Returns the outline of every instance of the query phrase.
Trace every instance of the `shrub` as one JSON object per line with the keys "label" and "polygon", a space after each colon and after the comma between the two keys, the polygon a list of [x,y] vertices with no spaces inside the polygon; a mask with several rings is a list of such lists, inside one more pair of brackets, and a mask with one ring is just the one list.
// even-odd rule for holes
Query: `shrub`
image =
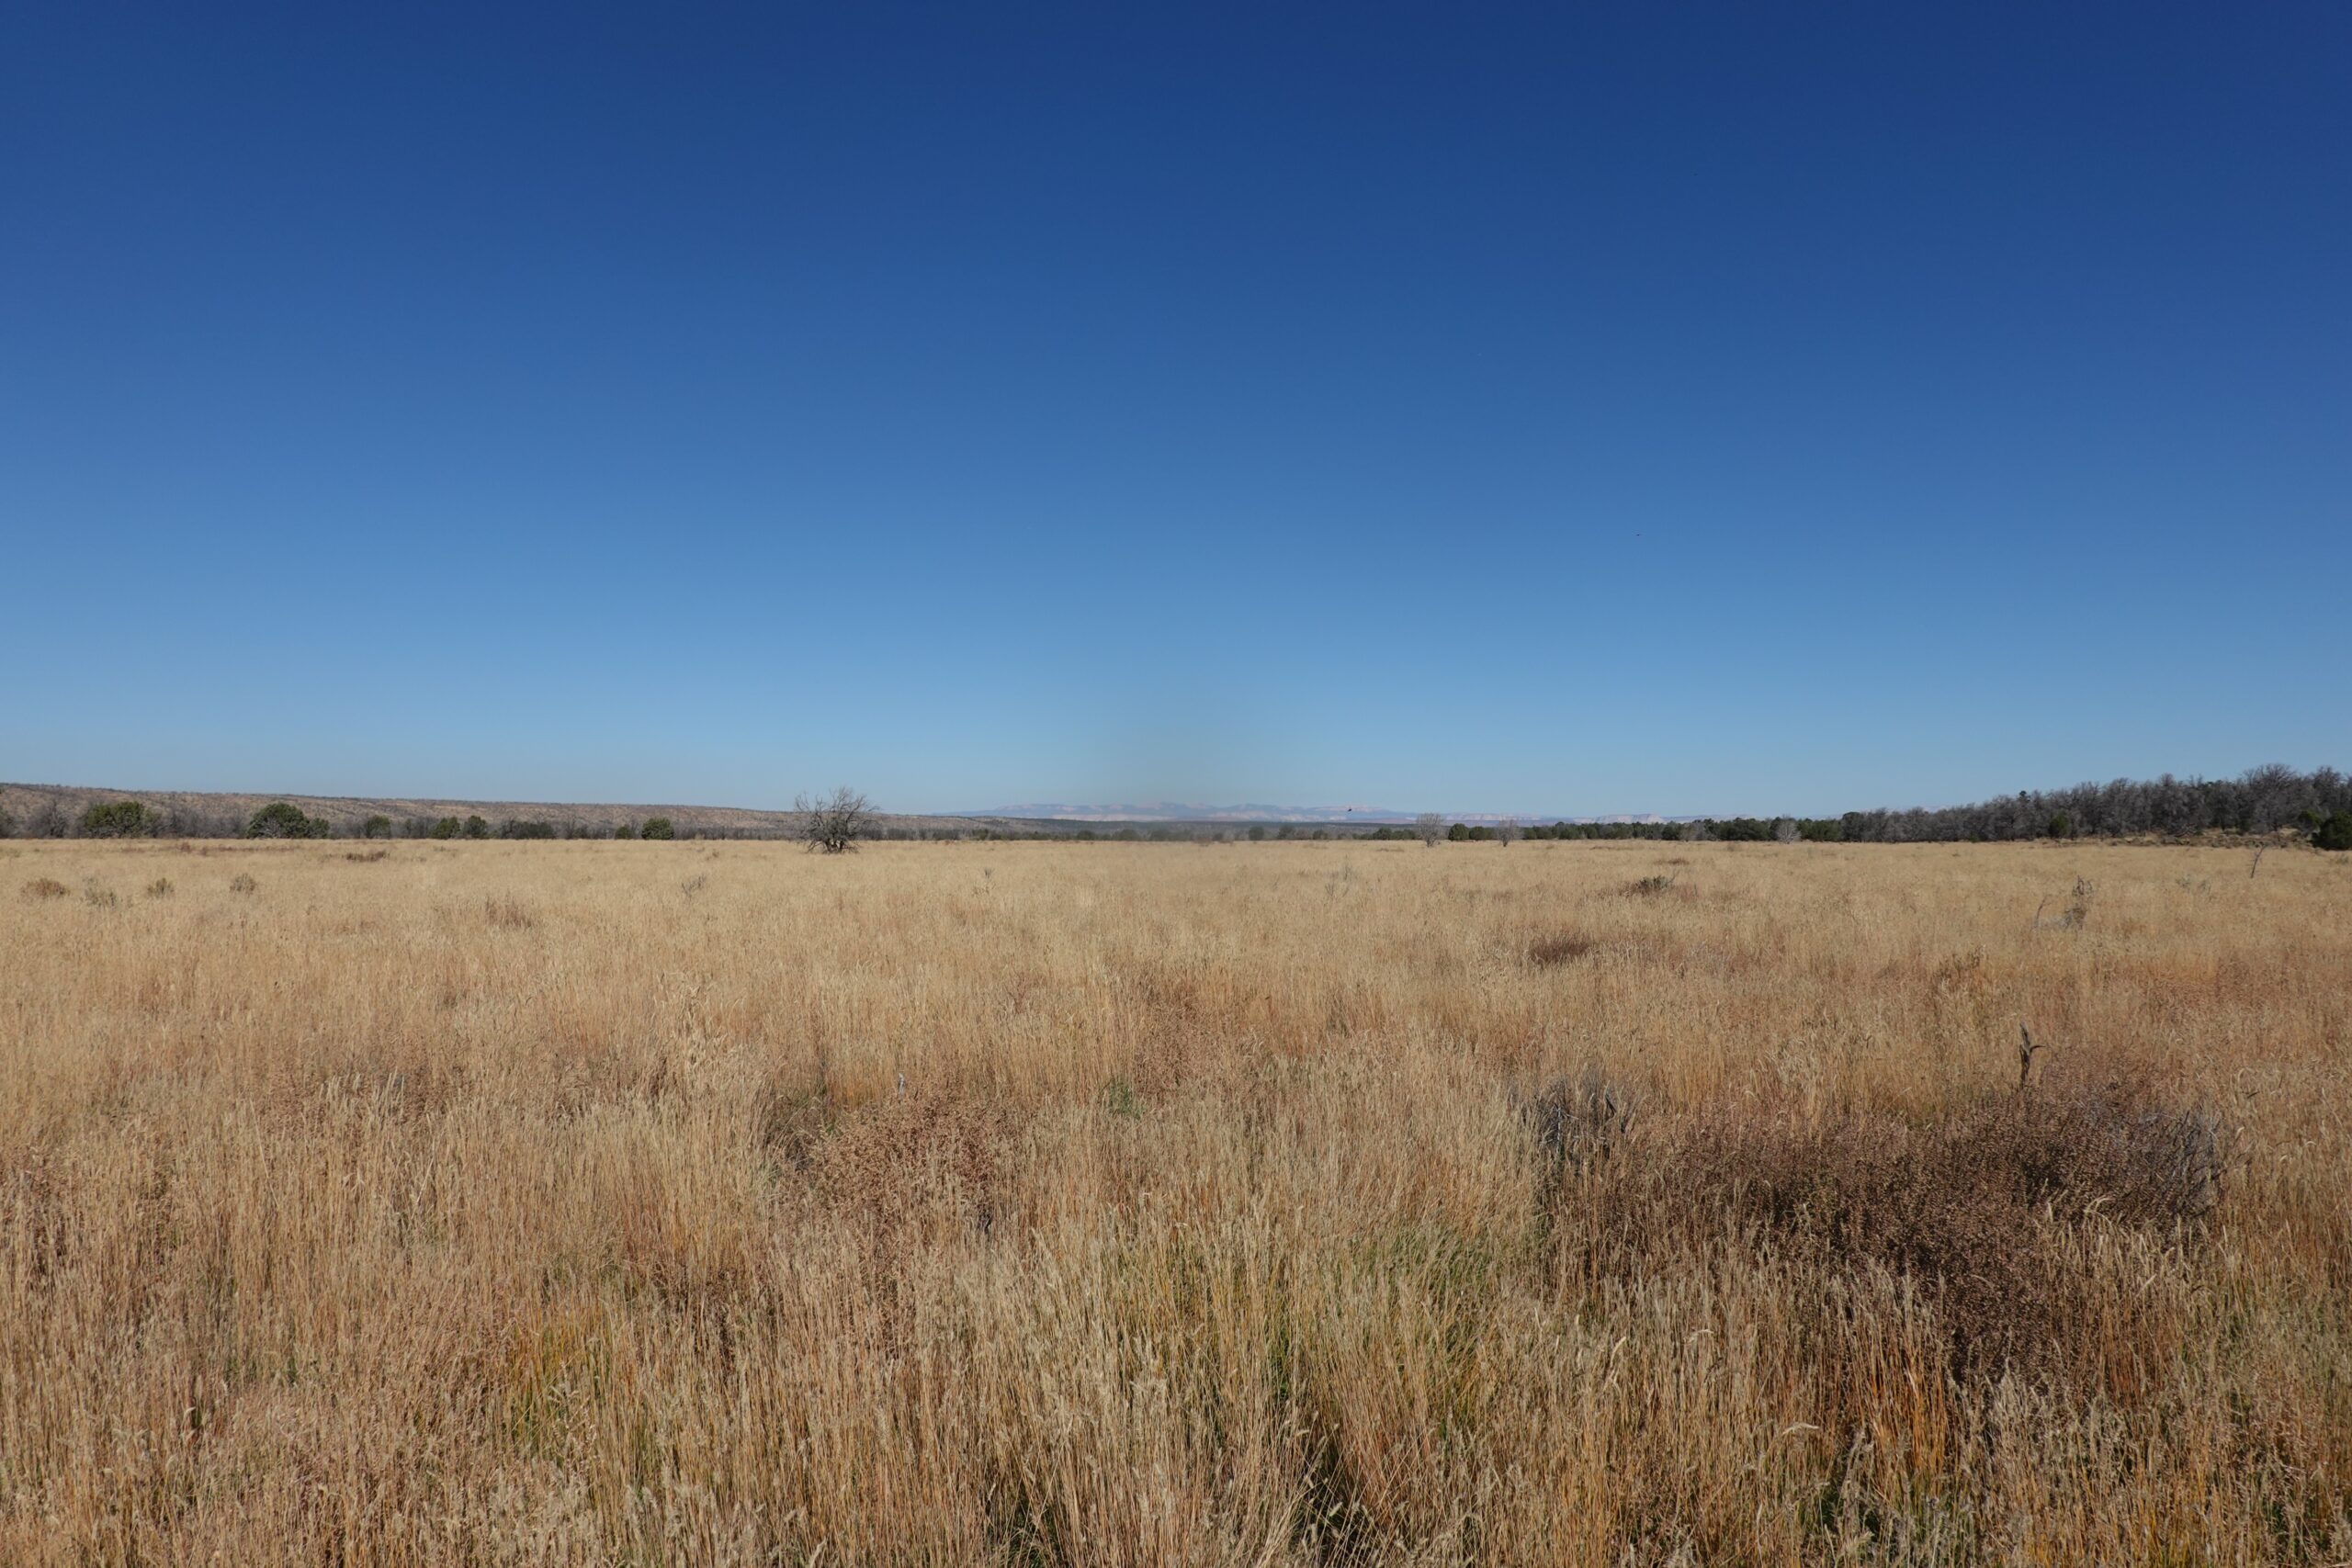
{"label": "shrub", "polygon": [[465,818],[462,829],[462,836],[469,840],[482,840],[491,838],[491,828],[486,819],[478,815],[470,815]]}
{"label": "shrub", "polygon": [[459,837],[464,828],[459,819],[453,816],[446,816],[434,822],[427,834],[431,839],[444,840],[451,840]]}
{"label": "shrub", "polygon": [[85,838],[119,838],[151,835],[160,829],[160,818],[141,802],[130,799],[108,803],[94,804],[84,812],[80,819],[80,830]]}
{"label": "shrub", "polygon": [[1585,1169],[1621,1144],[1633,1124],[1633,1097],[1627,1089],[1590,1066],[1579,1077],[1557,1077],[1532,1097],[1513,1094],[1522,1122],[1534,1138],[1544,1159],[1543,1189],[1547,1204],[1556,1198],[1561,1183],[1572,1170]]}
{"label": "shrub", "polygon": [[638,831],[635,824],[625,822],[616,827],[613,831],[614,839],[626,840],[638,839]]}
{"label": "shrub", "polygon": [[250,874],[240,873],[229,884],[231,892],[242,895],[253,894],[257,888],[257,882]]}
{"label": "shrub", "polygon": [[2312,842],[2320,850],[2338,852],[2352,852],[2352,812],[2336,812],[2328,817],[2313,833]]}
{"label": "shrub", "polygon": [[278,801],[267,805],[254,812],[247,825],[244,836],[250,839],[312,839],[328,837],[332,826],[325,818],[309,817],[299,807],[288,802]]}
{"label": "shrub", "polygon": [[2086,879],[2077,878],[2072,890],[2071,900],[2067,908],[2057,916],[2044,919],[2040,909],[2047,908],[2048,899],[2037,911],[2034,922],[2035,929],[2053,929],[2078,930],[2086,924],[2095,894],[2095,886]]}
{"label": "shrub", "polygon": [[64,884],[53,878],[43,876],[29,881],[23,886],[22,891],[24,896],[30,898],[46,899],[64,897],[70,891]]}
{"label": "shrub", "polygon": [[854,850],[857,840],[868,830],[873,808],[864,795],[842,785],[828,796],[812,799],[804,795],[796,798],[793,809],[802,818],[800,834],[808,850],[837,854]]}
{"label": "shrub", "polygon": [[1700,1108],[1627,1146],[1640,1155],[1597,1168],[1555,1214],[1602,1274],[1657,1268],[1661,1252],[1716,1241],[1769,1253],[1836,1298],[1881,1270],[1909,1286],[1936,1309],[1950,1371],[1996,1377],[2011,1365],[2059,1374],[2095,1367],[2105,1351],[2098,1314],[2084,1309],[2091,1282],[2076,1236],[2111,1226],[2162,1236],[2204,1219],[2221,1201],[2227,1150],[2220,1122],[2202,1106],[2165,1104],[2148,1079],[2127,1073],[2029,1089],[1987,1091],[1923,1116],[1853,1110],[1817,1121],[1742,1099]]}
{"label": "shrub", "polygon": [[514,930],[531,929],[537,924],[536,917],[528,908],[510,896],[503,898],[492,897],[485,900],[485,918],[491,925],[503,929]]}
{"label": "shrub", "polygon": [[152,899],[158,899],[172,897],[175,891],[175,885],[168,877],[158,877],[148,885],[145,890],[146,896]]}
{"label": "shrub", "polygon": [[1670,892],[1677,886],[1677,876],[1673,874],[1653,874],[1637,879],[1624,886],[1623,891],[1625,896],[1642,897],[1657,897]]}
{"label": "shrub", "polygon": [[1600,946],[1599,940],[1586,932],[1562,931],[1536,938],[1529,945],[1526,952],[1527,961],[1540,968],[1556,967],[1590,955]]}
{"label": "shrub", "polygon": [[501,828],[499,836],[510,840],[554,840],[558,835],[553,826],[544,820],[525,819],[506,821]]}
{"label": "shrub", "polygon": [[360,831],[361,837],[370,839],[391,836],[393,829],[392,819],[388,815],[377,814],[368,817],[362,825]]}
{"label": "shrub", "polygon": [[15,820],[12,815],[4,809],[0,809],[0,839],[14,837]]}
{"label": "shrub", "polygon": [[674,824],[666,817],[658,816],[647,818],[639,831],[639,837],[645,840],[671,840],[675,838]]}
{"label": "shrub", "polygon": [[347,852],[344,858],[349,862],[363,863],[373,863],[381,862],[387,858],[390,852],[386,848],[379,847],[367,852]]}
{"label": "shrub", "polygon": [[1001,1110],[983,1100],[904,1092],[851,1116],[811,1150],[813,1185],[831,1208],[878,1241],[989,1231],[1001,1201],[1004,1120]]}

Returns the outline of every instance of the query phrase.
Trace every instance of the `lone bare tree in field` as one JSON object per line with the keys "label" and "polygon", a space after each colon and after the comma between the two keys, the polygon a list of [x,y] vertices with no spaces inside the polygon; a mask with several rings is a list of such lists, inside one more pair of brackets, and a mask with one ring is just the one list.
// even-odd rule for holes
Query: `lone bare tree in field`
{"label": "lone bare tree in field", "polygon": [[867,830],[873,812],[870,801],[862,794],[842,785],[830,795],[812,799],[805,795],[795,797],[794,810],[802,819],[800,833],[808,851],[840,853],[855,850],[857,839]]}
{"label": "lone bare tree in field", "polygon": [[1442,815],[1435,813],[1422,813],[1416,817],[1413,826],[1414,832],[1427,847],[1435,847],[1446,835],[1446,825]]}
{"label": "lone bare tree in field", "polygon": [[1507,846],[1519,840],[1522,834],[1522,826],[1516,818],[1503,818],[1494,824],[1495,838],[1501,844]]}
{"label": "lone bare tree in field", "polygon": [[1773,831],[1774,841],[1782,844],[1792,844],[1797,842],[1800,837],[1800,830],[1795,821],[1789,818],[1781,818],[1776,822]]}

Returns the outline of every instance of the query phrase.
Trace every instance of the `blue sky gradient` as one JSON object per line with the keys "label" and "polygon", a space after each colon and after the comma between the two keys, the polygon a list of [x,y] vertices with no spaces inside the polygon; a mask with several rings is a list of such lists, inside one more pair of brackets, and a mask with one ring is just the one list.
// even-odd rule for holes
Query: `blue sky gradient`
{"label": "blue sky gradient", "polygon": [[2352,762],[2346,575],[2352,525],[2352,9],[2140,7],[1304,7],[122,8],[94,5],[0,10],[0,778],[137,786],[767,805],[846,780],[897,810],[1164,797],[1547,813],[1799,811],[1951,801],[2086,778]]}

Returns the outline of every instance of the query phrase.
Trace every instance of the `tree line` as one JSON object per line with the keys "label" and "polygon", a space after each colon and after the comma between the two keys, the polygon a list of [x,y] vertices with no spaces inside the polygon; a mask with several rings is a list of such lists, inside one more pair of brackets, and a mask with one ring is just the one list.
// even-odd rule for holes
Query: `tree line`
{"label": "tree line", "polygon": [[1713,818],[1669,821],[1469,825],[1425,816],[1411,827],[1385,827],[1366,836],[1371,838],[1455,841],[1496,840],[1697,840],[1879,843],[2029,840],[2098,838],[2191,838],[2211,833],[2250,835],[2298,834],[2323,849],[2352,851],[2352,778],[2328,766],[2302,773],[2283,764],[2266,764],[2227,780],[2181,779],[2166,773],[2153,781],[2118,780],[2046,791],[2029,791],[1963,806],[1849,811],[1836,818]]}
{"label": "tree line", "polygon": [[2352,832],[2352,779],[2328,766],[2303,773],[2281,764],[2266,764],[2229,780],[2178,779],[2167,773],[2153,781],[2117,780],[2105,784],[2086,783],[2054,791],[2029,791],[1971,805],[1939,808],[1849,812],[1838,820],[1841,837],[1849,841],[1995,841],[2046,838],[2146,837],[2184,838],[2211,832],[2264,835],[2290,830],[2318,839],[2328,836],[2331,823],[2338,832]]}
{"label": "tree line", "polygon": [[87,838],[150,837],[295,839],[342,836],[445,840],[789,838],[837,852],[862,838],[944,840],[1218,841],[1352,837],[1430,842],[1532,840],[1701,840],[1881,843],[2295,833],[2325,849],[2352,850],[2352,778],[2328,766],[2303,773],[2281,764],[2266,764],[2227,780],[2160,778],[2092,783],[1948,807],[1849,811],[1836,818],[1730,818],[1657,822],[1450,823],[1438,814],[1424,814],[1413,823],[1369,829],[1286,824],[1211,828],[1192,824],[1138,824],[1102,829],[1040,825],[1034,830],[977,825],[967,830],[876,826],[866,798],[851,791],[796,802],[796,818],[769,832],[734,829],[684,833],[665,815],[608,827],[519,818],[493,823],[478,814],[401,819],[377,813],[346,830],[288,802],[273,802],[244,818],[150,807],[133,798],[96,803],[72,818],[53,802],[21,826],[0,811],[0,837]]}
{"label": "tree line", "polygon": [[407,818],[397,821],[386,814],[372,814],[355,826],[342,829],[327,817],[309,815],[288,801],[271,802],[248,816],[155,808],[133,798],[94,803],[74,818],[52,803],[22,826],[0,810],[0,838],[231,838],[289,840],[334,838],[447,840],[671,840],[680,836],[672,818],[661,815],[612,827],[519,818],[492,823],[480,815]]}

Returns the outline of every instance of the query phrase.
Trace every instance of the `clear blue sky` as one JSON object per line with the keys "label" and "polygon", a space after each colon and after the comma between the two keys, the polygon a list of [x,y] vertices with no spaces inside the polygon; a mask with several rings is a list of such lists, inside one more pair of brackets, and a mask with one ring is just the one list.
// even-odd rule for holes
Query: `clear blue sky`
{"label": "clear blue sky", "polygon": [[145,786],[764,804],[846,780],[894,809],[1158,798],[1555,812],[1803,810],[1949,801],[2096,776],[2352,762],[2352,10],[2342,6],[1009,6],[490,7],[11,5],[0,20],[0,778]]}

